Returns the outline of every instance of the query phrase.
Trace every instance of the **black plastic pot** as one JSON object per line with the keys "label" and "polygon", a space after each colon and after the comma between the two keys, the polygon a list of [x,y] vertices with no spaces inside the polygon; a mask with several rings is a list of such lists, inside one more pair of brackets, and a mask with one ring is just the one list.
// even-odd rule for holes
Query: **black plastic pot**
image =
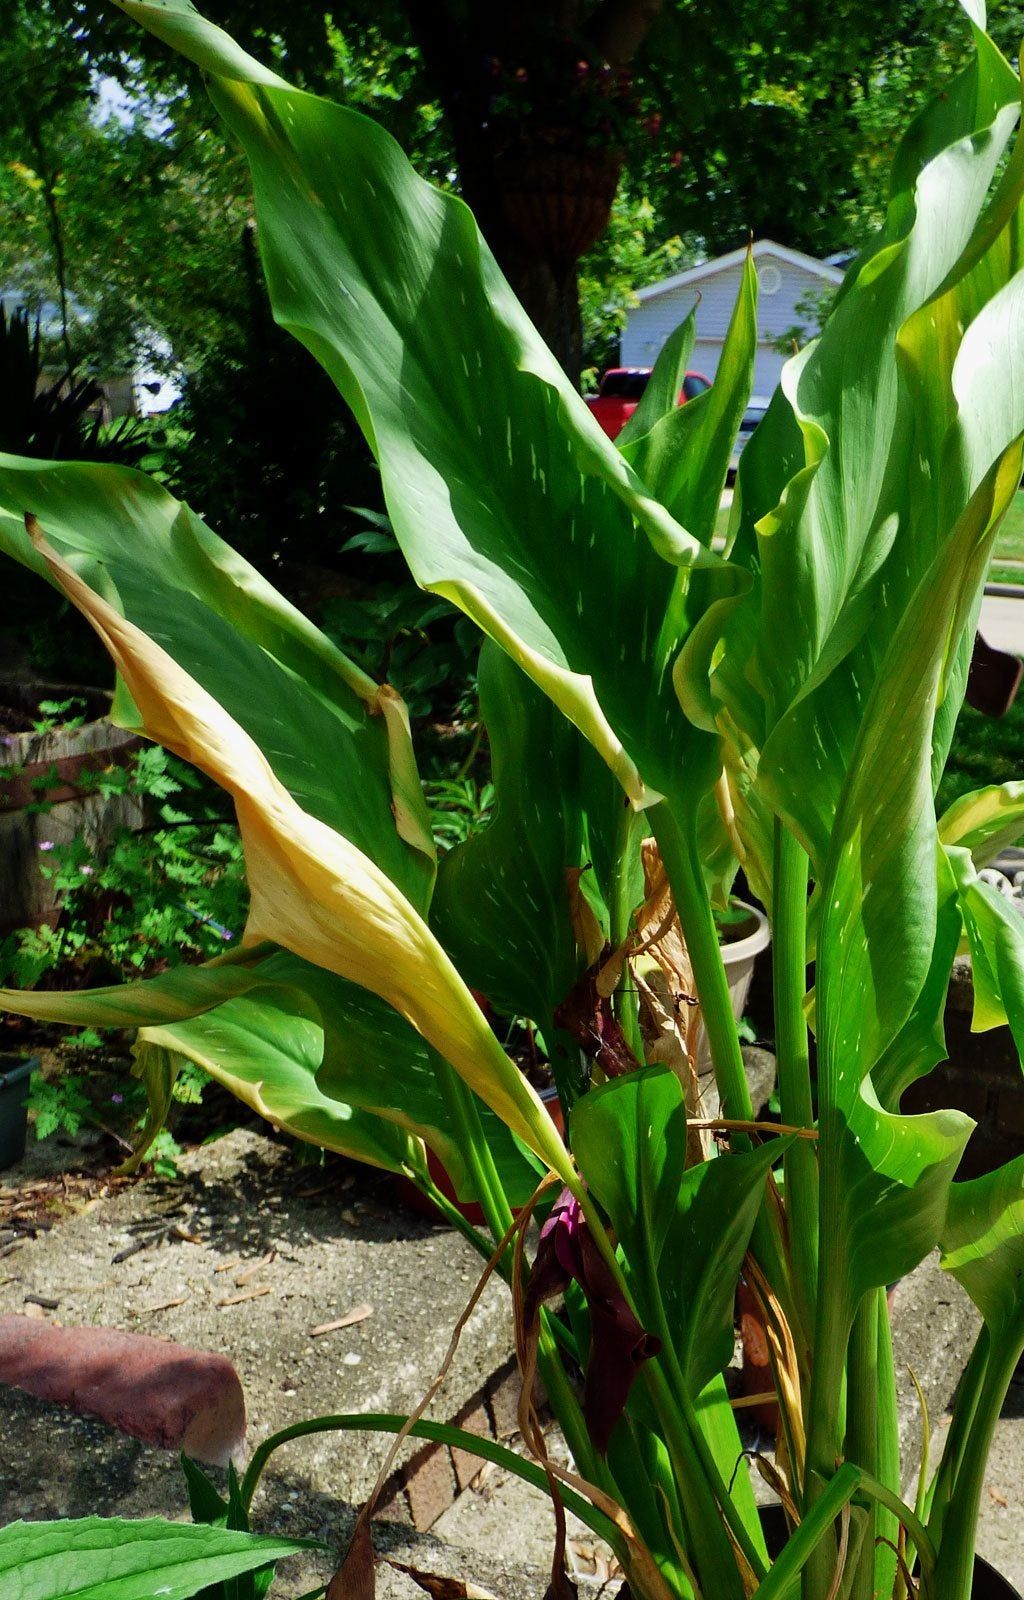
{"label": "black plastic pot", "polygon": [[27,1109],[25,1103],[28,1094],[31,1074],[39,1065],[37,1057],[26,1058],[8,1054],[0,1054],[0,1170],[6,1170],[23,1158],[25,1152],[27,1125]]}
{"label": "black plastic pot", "polygon": [[[976,1556],[972,1600],[1022,1600],[1020,1593],[988,1563],[981,1556]],[[773,1505],[759,1509],[769,1553],[773,1555],[777,1554],[785,1542],[788,1535],[787,1523],[781,1506]]]}

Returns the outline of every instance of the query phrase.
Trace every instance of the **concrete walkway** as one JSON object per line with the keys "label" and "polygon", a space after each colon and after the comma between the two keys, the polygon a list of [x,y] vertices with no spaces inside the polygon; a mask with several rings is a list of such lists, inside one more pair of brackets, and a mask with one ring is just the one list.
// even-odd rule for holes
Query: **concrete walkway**
{"label": "concrete walkway", "polygon": [[[297,1167],[291,1152],[260,1134],[238,1131],[187,1159],[181,1184],[138,1183],[18,1247],[0,1262],[0,1312],[26,1313],[36,1297],[58,1303],[40,1316],[156,1333],[223,1352],[235,1362],[247,1393],[251,1443],[291,1421],[329,1411],[408,1410],[418,1401],[438,1367],[452,1327],[477,1277],[478,1262],[459,1236],[398,1209],[389,1178],[361,1172],[351,1178]],[[552,1521],[546,1497],[492,1466],[477,1472],[442,1452],[420,1466],[414,1456],[405,1487],[375,1532],[376,1549],[409,1568],[468,1579],[499,1600],[534,1600],[545,1591]],[[90,1514],[185,1514],[185,1498],[176,1458],[15,1392],[0,1389],[0,1521]],[[294,1443],[275,1456],[256,1504],[258,1523],[267,1529],[342,1547],[387,1445],[383,1437],[353,1433]],[[955,1287],[930,1261],[897,1292],[898,1368],[914,1365],[939,1419],[973,1336],[973,1321]],[[504,1285],[494,1284],[466,1330],[453,1371],[430,1413],[436,1418],[460,1418],[473,1431],[511,1432],[514,1409],[502,1376],[511,1348],[510,1310]],[[999,1430],[983,1497],[979,1546],[1019,1586],[1024,1580],[1024,1389],[1016,1385]],[[619,1584],[606,1580],[605,1552],[582,1525],[572,1525],[570,1547],[582,1600],[614,1600]],[[290,1600],[329,1578],[332,1560],[310,1554],[283,1565],[273,1593]],[[381,1567],[379,1600],[412,1600],[423,1593],[398,1569]],[[310,1330],[368,1304],[373,1312],[350,1327],[314,1336]],[[905,1381],[907,1459],[913,1455],[918,1412]]]}
{"label": "concrete walkway", "polygon": [[1010,586],[999,586],[1005,592],[992,594],[987,590],[982,602],[979,624],[979,630],[986,642],[994,648],[1019,656],[1024,655],[1024,587],[1017,596],[1006,592]]}

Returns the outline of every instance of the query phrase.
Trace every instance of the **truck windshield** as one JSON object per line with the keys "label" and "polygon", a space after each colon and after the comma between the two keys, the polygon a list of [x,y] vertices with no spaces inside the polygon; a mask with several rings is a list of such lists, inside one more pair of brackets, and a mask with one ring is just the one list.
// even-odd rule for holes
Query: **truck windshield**
{"label": "truck windshield", "polygon": [[600,397],[634,400],[639,400],[643,394],[651,373],[647,370],[612,370],[604,375],[600,388]]}

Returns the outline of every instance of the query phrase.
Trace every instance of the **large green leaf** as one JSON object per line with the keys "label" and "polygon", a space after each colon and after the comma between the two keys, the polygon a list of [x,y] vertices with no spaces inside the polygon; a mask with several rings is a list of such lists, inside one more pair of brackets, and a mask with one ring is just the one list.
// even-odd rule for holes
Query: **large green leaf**
{"label": "large green leaf", "polygon": [[1009,1024],[1017,1050],[1024,1065],[1024,918],[1017,904],[1008,900],[993,887],[979,879],[967,849],[954,847],[947,851],[956,882],[960,909],[971,953],[974,1000],[972,1026],[975,1032]]}
{"label": "large green leaf", "polygon": [[321,1091],[316,1080],[325,1051],[325,1025],[318,1007],[301,988],[264,976],[263,986],[250,988],[247,993],[188,1020],[141,1029],[137,1048],[144,1071],[148,1052],[167,1053],[193,1061],[265,1119],[300,1140],[397,1172],[416,1162],[407,1128]]}
{"label": "large green leaf", "polygon": [[503,1052],[472,994],[414,906],[380,868],[350,840],[302,808],[277,777],[266,757],[240,723],[158,643],[102,597],[35,527],[30,531],[58,584],[91,623],[109,651],[147,733],[218,781],[235,799],[251,897],[247,941],[273,940],[295,955],[368,990],[383,999],[414,1026],[515,1133],[570,1183],[575,1181],[562,1144],[534,1089]]}
{"label": "large green leaf", "polygon": [[955,1277],[977,1305],[995,1339],[1008,1339],[1024,1347],[1024,1154],[983,1177],[954,1184],[950,1194],[948,1214],[941,1241],[942,1250],[941,1265]]}
{"label": "large green leaf", "polygon": [[[743,267],[739,294],[721,350],[713,387],[681,406],[673,406],[644,431],[639,427],[626,440],[624,430],[618,441],[627,458],[665,507],[705,545],[711,546],[723,489],[739,427],[750,396],[758,341],[757,318],[757,276],[752,257],[749,253]],[[639,406],[631,421],[635,424],[640,416]]]}
{"label": "large green leaf", "polygon": [[[82,1026],[139,1028],[140,1072],[152,1080],[157,1099],[166,1099],[176,1068],[174,1057],[192,1060],[273,1124],[306,1142],[397,1171],[421,1164],[415,1148],[421,1138],[440,1157],[462,1197],[474,1198],[464,1154],[452,1129],[442,1079],[448,1064],[414,1027],[377,995],[284,951],[261,952],[247,964],[236,959],[173,969],[147,980],[101,989],[66,992],[0,991],[0,1004],[23,1015]],[[531,1158],[491,1109],[478,1103],[484,1132],[513,1204],[527,1199],[539,1174]]]}
{"label": "large green leaf", "polygon": [[392,525],[418,582],[456,602],[511,654],[592,741],[639,804],[677,779],[678,739],[686,735],[668,682],[671,660],[690,623],[688,595],[673,583],[672,567],[708,570],[717,593],[730,592],[735,576],[668,515],[600,429],[517,304],[463,203],[422,183],[385,130],[352,112],[266,81],[266,72],[240,61],[183,1],[158,7],[139,0],[121,0],[125,10],[204,64],[215,101],[245,149],[253,169],[261,251],[276,317],[309,347],[334,378],[377,454]]}
{"label": "large green leaf", "polygon": [[975,866],[981,868],[1024,836],[1024,779],[986,787],[962,796],[954,802],[939,820],[939,834],[944,845],[965,847],[970,850]]}
{"label": "large green leaf", "polygon": [[[985,350],[992,326],[978,330],[956,381],[953,370],[960,344],[972,341],[971,320],[1016,268],[1016,210],[1021,198],[1024,165],[1016,155],[988,211],[985,196],[1018,116],[1020,87],[990,42],[976,32],[977,55],[936,111],[915,124],[897,170],[889,212],[882,234],[851,272],[822,336],[785,367],[781,388],[742,458],[737,489],[738,533],[731,557],[751,570],[751,594],[712,607],[685,649],[678,680],[685,707],[706,726],[718,726],[728,740],[730,771],[748,774],[736,793],[739,833],[756,843],[766,830],[757,813],[767,800],[809,849],[819,876],[867,703],[892,639],[932,561],[996,454],[970,419],[974,410],[1001,420],[1007,403],[1005,344],[1015,313],[1001,306],[1005,328]],[[944,663],[943,691],[963,686],[966,624],[976,597],[968,596],[956,632],[957,659]]]}
{"label": "large green leaf", "polygon": [[910,1119],[882,1111],[867,1075],[908,1025],[932,971],[939,933],[935,826],[931,798],[931,728],[948,638],[961,594],[981,581],[999,514],[1014,491],[1020,470],[1020,449],[1015,443],[986,476],[919,591],[920,608],[909,609],[892,641],[877,691],[868,705],[832,837],[822,893],[816,992],[823,1203],[824,1272],[833,1313],[850,1321],[862,1294],[910,1270],[935,1243],[944,1212],[944,1197],[972,1124],[951,1111]]}
{"label": "large green leaf", "polygon": [[618,434],[616,444],[629,457],[628,447],[647,434],[665,417],[678,409],[680,395],[696,336],[696,302],[690,312],[669,336],[659,353],[647,384],[635,410]]}
{"label": "large green leaf", "polygon": [[188,1600],[204,1588],[230,1579],[310,1547],[307,1541],[273,1538],[206,1525],[180,1524],[156,1517],[137,1521],[115,1518],[90,1517],[74,1520],[11,1523],[0,1531],[0,1588],[6,1600],[100,1600]]}
{"label": "large green leaf", "polygon": [[[312,815],[336,829],[374,860],[420,909],[428,900],[433,874],[433,849],[402,702],[394,692],[373,682],[180,501],[140,473],[114,466],[32,462],[0,455],[0,505],[10,512],[36,516],[50,545],[95,589],[159,644],[247,730],[293,797]],[[36,570],[41,559],[18,519],[0,519],[0,546]],[[125,696],[117,700],[122,722],[139,727]]]}
{"label": "large green leaf", "polygon": [[263,944],[202,965],[173,967],[152,977],[93,989],[65,991],[0,989],[0,1008],[43,1022],[55,1022],[84,1027],[134,1028],[179,1021],[196,1016],[265,982],[258,965],[274,948]]}
{"label": "large green leaf", "polygon": [[658,1304],[663,1303],[684,1382],[693,1401],[732,1358],[735,1290],[771,1165],[784,1152],[785,1140],[748,1153],[723,1155],[684,1170],[687,1112],[679,1079],[668,1068],[656,1065],[633,1072],[589,1092],[574,1107],[570,1128],[571,1145],[583,1175],[613,1222],[641,1313],[659,1327]]}
{"label": "large green leaf", "polygon": [[944,1026],[944,1015],[952,966],[960,944],[963,927],[955,880],[945,853],[941,849],[938,853],[938,888],[934,943],[926,977],[907,1019],[872,1070],[872,1081],[880,1102],[890,1112],[898,1109],[901,1096],[909,1085],[926,1074],[947,1055]]}
{"label": "large green leaf", "polygon": [[[609,1216],[619,1242],[624,1270],[641,1319],[671,1342],[673,1360],[723,1475],[731,1478],[742,1451],[734,1416],[719,1376],[732,1358],[736,1288],[743,1260],[763,1197],[768,1170],[786,1146],[783,1140],[746,1154],[727,1154],[684,1171],[687,1127],[685,1102],[678,1078],[662,1065],[635,1071],[589,1092],[574,1106],[570,1123],[571,1147],[587,1183]],[[746,1527],[759,1549],[763,1542],[748,1479],[734,1485],[734,1500]]]}
{"label": "large green leaf", "polygon": [[488,731],[495,796],[494,814],[485,828],[443,856],[431,908],[430,923],[466,980],[506,1016],[529,1016],[546,1030],[555,1009],[573,987],[580,965],[571,917],[567,871],[585,866],[586,821],[580,782],[580,735],[503,652],[487,641],[481,653],[478,679],[481,715]]}

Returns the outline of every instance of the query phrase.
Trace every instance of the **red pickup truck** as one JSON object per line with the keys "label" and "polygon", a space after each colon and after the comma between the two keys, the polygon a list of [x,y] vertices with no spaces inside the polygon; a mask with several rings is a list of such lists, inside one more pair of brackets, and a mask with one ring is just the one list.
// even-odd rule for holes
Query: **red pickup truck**
{"label": "red pickup truck", "polygon": [[[620,367],[606,370],[602,377],[597,394],[587,398],[587,403],[605,433],[615,439],[637,407],[651,374],[651,368],[631,367]],[[695,371],[686,371],[679,397],[679,405],[712,387],[710,381],[702,374]]]}

